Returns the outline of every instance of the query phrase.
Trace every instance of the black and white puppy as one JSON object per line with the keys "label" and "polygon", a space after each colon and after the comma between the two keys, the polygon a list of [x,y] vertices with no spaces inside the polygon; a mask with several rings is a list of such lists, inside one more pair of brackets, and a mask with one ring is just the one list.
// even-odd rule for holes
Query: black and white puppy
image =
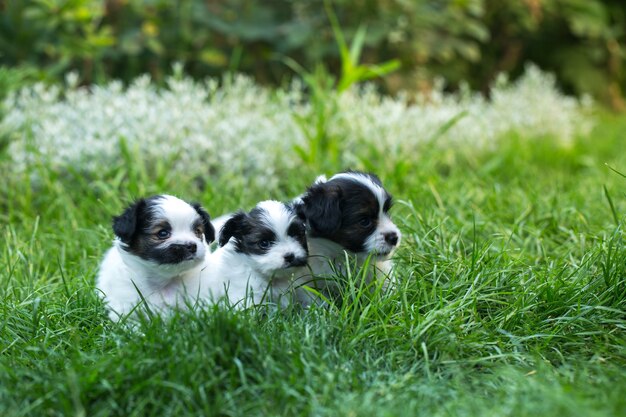
{"label": "black and white puppy", "polygon": [[106,254],[100,266],[96,286],[103,296],[109,310],[111,319],[116,320],[134,309],[143,296],[151,310],[163,314],[173,307],[184,307],[184,300],[190,297],[195,297],[200,291],[200,274],[208,249],[208,243],[214,240],[215,235],[208,213],[198,204],[190,204],[178,198],[167,195],[158,195],[136,201],[121,214],[113,218],[113,229],[116,236],[113,245]]}
{"label": "black and white puppy", "polygon": [[[400,242],[401,234],[398,228],[392,221],[389,215],[389,211],[392,205],[392,197],[385,189],[377,175],[354,171],[349,171],[332,176],[328,181],[324,176],[319,177],[308,190],[294,201],[295,210],[307,223],[307,240],[309,247],[309,265],[313,275],[322,279],[315,281],[315,286],[326,295],[337,290],[337,283],[324,277],[333,275],[333,268],[341,270],[345,261],[345,252],[356,255],[357,265],[362,265],[369,255],[383,277],[389,278],[392,269],[391,254]],[[301,277],[298,282],[305,283],[307,277]]]}
{"label": "black and white puppy", "polygon": [[304,221],[297,216],[292,207],[280,202],[268,200],[259,203],[248,213],[241,211],[231,215],[221,228],[219,239],[219,248],[208,257],[207,267],[203,272],[203,281],[211,284],[209,297],[214,301],[226,295],[231,305],[242,307],[266,301],[276,302],[283,306],[291,302],[292,290],[292,275],[294,271],[306,265],[308,253]]}

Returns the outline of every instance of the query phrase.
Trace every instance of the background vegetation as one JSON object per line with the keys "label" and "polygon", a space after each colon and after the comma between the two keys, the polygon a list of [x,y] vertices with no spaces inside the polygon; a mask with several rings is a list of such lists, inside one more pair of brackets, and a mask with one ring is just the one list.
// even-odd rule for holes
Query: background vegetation
{"label": "background vegetation", "polygon": [[[625,119],[558,92],[553,78],[526,63],[529,59],[557,74],[556,83],[570,93],[590,93],[617,108],[623,105],[625,7],[621,1],[569,0],[332,1],[322,1],[0,0],[0,403],[1,416],[283,415],[322,416],[626,416],[626,155],[624,148]],[[337,276],[348,284],[344,302],[308,311],[261,306],[243,311],[205,305],[167,320],[143,320],[133,329],[110,322],[93,286],[98,265],[112,238],[110,219],[135,197],[166,192],[203,203],[213,216],[251,206],[264,198],[288,199],[302,192],[319,173],[331,174],[349,167],[377,172],[397,202],[391,212],[404,237],[395,258],[399,286],[386,294],[379,287],[364,288],[357,269]],[[386,73],[375,87],[359,82]],[[513,83],[496,74],[504,70],[519,78]],[[407,88],[411,94],[380,95]]]}
{"label": "background vegetation", "polygon": [[485,94],[499,72],[520,75],[526,63],[533,62],[556,75],[564,91],[577,94],[589,93],[616,108],[624,108],[623,94],[626,89],[626,51],[626,3],[620,0],[316,0],[303,2],[291,0],[255,1],[228,0],[0,0],[0,65],[28,67],[39,77],[59,78],[69,70],[77,70],[83,83],[100,82],[113,78],[129,81],[144,72],[161,81],[175,62],[182,62],[188,74],[200,78],[229,71],[245,72],[265,83],[279,84],[294,75],[285,62],[287,56],[309,70],[322,61],[336,75],[341,66],[326,6],[331,4],[347,37],[351,39],[366,27],[363,58],[366,64],[398,59],[402,69],[381,83],[386,91],[395,92],[401,89],[429,91],[435,77],[443,76],[453,88],[464,82]]}

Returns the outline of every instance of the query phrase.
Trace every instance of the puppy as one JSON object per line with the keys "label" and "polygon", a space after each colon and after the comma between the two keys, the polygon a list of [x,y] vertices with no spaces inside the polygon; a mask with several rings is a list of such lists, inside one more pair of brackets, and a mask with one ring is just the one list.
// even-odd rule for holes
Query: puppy
{"label": "puppy", "polygon": [[210,242],[214,240],[215,235],[208,213],[198,204],[191,204],[170,195],[158,195],[152,197],[141,199],[131,205],[120,215],[113,218],[113,229],[116,236],[113,245],[105,255],[98,272],[96,287],[101,293],[110,310],[110,319],[116,320],[132,311],[143,298],[152,311],[162,314],[174,307],[184,307],[186,297],[193,297],[200,292],[200,274]]}
{"label": "puppy", "polygon": [[226,295],[230,304],[241,307],[268,301],[284,306],[291,302],[293,295],[291,275],[297,269],[306,265],[308,252],[304,222],[296,214],[290,206],[277,201],[263,201],[248,213],[240,212],[230,215],[221,228],[219,239],[219,248],[211,254],[207,262],[207,267],[203,272],[203,281],[212,284],[208,296],[214,301]]}
{"label": "puppy", "polygon": [[299,278],[297,285],[308,283],[318,289],[326,296],[335,296],[339,289],[338,283],[331,278],[334,272],[332,265],[337,270],[345,269],[345,252],[356,256],[357,266],[362,266],[369,255],[377,268],[377,275],[389,278],[392,270],[391,254],[400,242],[401,234],[398,228],[391,220],[388,213],[392,205],[392,197],[385,189],[378,177],[372,174],[354,171],[349,171],[335,175],[328,180],[323,176],[319,177],[307,191],[293,202],[296,212],[306,221],[309,252],[309,266],[316,280],[303,276]]}

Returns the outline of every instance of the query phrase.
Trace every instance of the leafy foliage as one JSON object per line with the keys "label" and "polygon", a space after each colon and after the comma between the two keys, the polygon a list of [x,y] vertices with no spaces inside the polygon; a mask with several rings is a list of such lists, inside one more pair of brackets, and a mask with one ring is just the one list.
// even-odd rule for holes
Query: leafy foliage
{"label": "leafy foliage", "polygon": [[186,72],[198,78],[236,70],[252,74],[260,82],[281,83],[291,72],[284,62],[287,56],[304,68],[312,69],[323,61],[332,74],[345,73],[347,60],[334,44],[338,34],[325,5],[330,4],[346,37],[361,49],[364,64],[398,59],[402,70],[386,78],[384,86],[389,92],[404,89],[430,90],[436,77],[443,76],[454,88],[467,81],[473,88],[485,91],[500,71],[519,75],[528,61],[557,74],[559,81],[567,90],[578,94],[590,93],[617,107],[624,106],[622,97],[626,84],[624,43],[626,39],[626,4],[620,0],[439,0],[435,1],[363,0],[259,1],[231,0],[221,1],[181,0],[174,3],[164,0],[39,0],[0,1],[0,64],[46,68],[43,76],[60,77],[69,70],[79,70],[83,82],[102,82],[110,78],[129,80],[144,72],[162,81],[175,61],[184,63]]}

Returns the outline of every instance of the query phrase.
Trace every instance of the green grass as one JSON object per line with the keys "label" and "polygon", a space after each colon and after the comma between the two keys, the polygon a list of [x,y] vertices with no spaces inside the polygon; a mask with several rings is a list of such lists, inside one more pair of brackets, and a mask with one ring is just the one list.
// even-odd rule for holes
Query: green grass
{"label": "green grass", "polygon": [[248,188],[236,176],[219,183],[169,175],[166,162],[156,166],[121,161],[95,178],[72,172],[57,173],[43,164],[26,173],[15,172],[4,162],[0,192],[0,416],[43,415],[246,415],[395,416],[399,415],[538,416],[620,416],[626,413],[626,254],[625,239],[626,179],[607,167],[625,173],[625,118],[600,114],[596,130],[565,148],[548,137],[524,142],[513,133],[492,150],[475,150],[470,147],[421,148],[405,158],[401,175],[395,168],[399,163],[374,154],[378,172],[398,202],[392,213],[405,235],[397,257],[400,287],[388,295],[372,289],[349,291],[342,306],[308,311],[260,309],[238,312],[210,307],[163,321],[142,322],[134,332],[108,321],[93,284],[99,260],[111,241],[110,220],[131,197],[167,191],[202,203],[215,215],[270,198],[285,199],[297,194],[313,180],[317,167],[304,165],[300,174],[285,172],[277,189]]}

